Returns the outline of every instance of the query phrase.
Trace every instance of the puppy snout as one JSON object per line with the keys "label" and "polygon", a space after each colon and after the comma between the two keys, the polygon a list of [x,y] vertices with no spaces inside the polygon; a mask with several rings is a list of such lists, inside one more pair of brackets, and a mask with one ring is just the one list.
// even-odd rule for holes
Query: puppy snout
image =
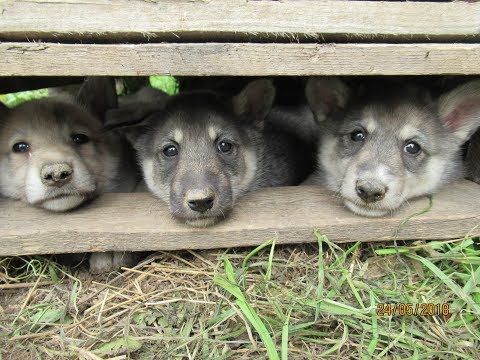
{"label": "puppy snout", "polygon": [[43,166],[40,172],[41,180],[45,185],[50,186],[55,186],[60,187],[66,184],[71,181],[73,173],[73,168],[69,164],[65,163],[57,163],[55,164],[50,164]]}
{"label": "puppy snout", "polygon": [[385,185],[377,181],[371,180],[358,180],[356,183],[356,193],[361,199],[367,203],[371,203],[379,201],[383,199],[388,189]]}
{"label": "puppy snout", "polygon": [[194,211],[202,213],[210,209],[214,206],[215,196],[213,192],[214,191],[207,190],[203,191],[192,191],[187,194],[187,203],[189,208]]}

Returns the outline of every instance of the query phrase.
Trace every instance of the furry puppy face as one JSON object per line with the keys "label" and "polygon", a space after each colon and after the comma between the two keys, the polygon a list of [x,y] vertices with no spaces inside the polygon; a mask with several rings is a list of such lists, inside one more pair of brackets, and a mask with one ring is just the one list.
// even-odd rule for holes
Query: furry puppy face
{"label": "furry puppy face", "polygon": [[232,208],[238,198],[246,192],[258,187],[258,163],[263,154],[261,150],[262,131],[263,123],[273,102],[274,92],[273,86],[270,81],[259,80],[249,84],[235,97],[228,99],[216,93],[199,91],[172,96],[163,108],[151,115],[140,125],[126,130],[127,135],[137,151],[145,181],[150,191],[169,205],[172,216],[190,225],[199,227],[210,226],[224,218]]}
{"label": "furry puppy face", "polygon": [[4,196],[24,201],[32,205],[55,211],[64,211],[72,209],[111,187],[117,173],[118,161],[114,154],[115,148],[112,136],[102,133],[102,123],[84,107],[69,99],[50,99],[46,98],[27,102],[13,109],[1,108],[0,113],[0,193]]}
{"label": "furry puppy face", "polygon": [[137,118],[141,120],[140,124],[122,128],[136,150],[146,185],[151,192],[168,204],[172,216],[193,226],[202,227],[212,225],[226,217],[239,197],[245,193],[268,183],[268,175],[261,170],[259,164],[264,157],[263,144],[263,124],[272,105],[275,91],[271,81],[259,80],[248,84],[237,96],[231,97],[208,91],[196,91],[180,94],[170,97],[164,101],[159,97],[157,104],[149,101],[151,114],[144,119],[144,100],[137,101],[139,109],[131,106],[110,111],[107,115],[107,124],[133,124]]}
{"label": "furry puppy face", "polygon": [[347,207],[355,213],[365,216],[383,216],[395,210],[411,198],[433,193],[442,185],[463,175],[460,147],[473,133],[480,124],[480,82],[476,81],[463,85],[435,100],[431,99],[425,90],[410,86],[385,84],[381,89],[381,94],[367,91],[365,95],[355,98],[350,89],[340,80],[332,78],[311,78],[306,89],[307,98],[322,127],[321,139],[318,151],[319,168],[315,179],[341,195]]}

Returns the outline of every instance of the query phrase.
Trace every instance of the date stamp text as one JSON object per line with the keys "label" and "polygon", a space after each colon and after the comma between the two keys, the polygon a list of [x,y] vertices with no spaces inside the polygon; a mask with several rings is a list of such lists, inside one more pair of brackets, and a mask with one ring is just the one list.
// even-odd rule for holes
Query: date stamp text
{"label": "date stamp text", "polygon": [[450,305],[446,303],[419,303],[415,304],[411,303],[378,303],[377,306],[377,316],[430,316],[437,315],[450,316]]}

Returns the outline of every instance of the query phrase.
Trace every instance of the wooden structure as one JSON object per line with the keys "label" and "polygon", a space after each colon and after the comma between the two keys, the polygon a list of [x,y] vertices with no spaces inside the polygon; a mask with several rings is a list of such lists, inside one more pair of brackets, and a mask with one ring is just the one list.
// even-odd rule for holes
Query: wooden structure
{"label": "wooden structure", "polygon": [[[57,0],[2,0],[0,4],[0,77],[0,92],[41,83],[53,76],[111,75],[115,76],[172,75],[202,76],[217,75],[444,75],[480,75],[480,2],[398,2],[285,0],[281,1],[229,0],[114,0],[79,0],[72,2]],[[80,210],[64,214],[53,214],[12,201],[0,200],[0,256],[9,255],[88,251],[200,248],[255,245],[274,237],[281,243],[313,241],[313,228],[319,228],[334,241],[453,238],[480,234],[480,186],[467,181],[447,186],[435,197],[430,212],[412,218],[399,228],[403,218],[427,206],[425,198],[414,201],[394,216],[381,219],[362,218],[347,212],[332,194],[310,187],[265,189],[244,197],[226,221],[209,229],[194,229],[174,221],[168,215],[165,205],[148,194],[107,194]],[[31,76],[30,80],[20,82],[11,76]],[[479,155],[470,153],[468,159],[474,164]]]}

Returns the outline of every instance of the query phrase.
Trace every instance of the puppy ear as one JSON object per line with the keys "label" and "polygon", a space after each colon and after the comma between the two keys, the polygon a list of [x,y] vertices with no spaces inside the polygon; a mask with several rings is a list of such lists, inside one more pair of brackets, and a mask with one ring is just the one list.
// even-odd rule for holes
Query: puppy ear
{"label": "puppy ear", "polygon": [[162,91],[149,87],[145,87],[132,94],[124,96],[119,98],[119,107],[117,108],[107,110],[105,114],[105,120],[104,127],[107,129],[111,129],[122,126],[139,124],[150,115],[155,112],[163,110],[169,98],[169,95]]}
{"label": "puppy ear", "polygon": [[321,122],[327,119],[337,110],[341,108],[344,108],[349,97],[349,89],[347,85],[339,79],[335,77],[309,77],[305,90],[306,97],[311,109],[315,115],[317,122]]}
{"label": "puppy ear", "polygon": [[232,98],[232,104],[234,113],[242,119],[262,129],[264,121],[272,107],[275,96],[275,88],[272,80],[262,79],[253,81],[246,85],[240,93]]}
{"label": "puppy ear", "polygon": [[128,141],[134,149],[139,150],[145,146],[146,139],[146,135],[149,131],[150,127],[146,125],[137,125],[123,128],[122,132]]}
{"label": "puppy ear", "polygon": [[464,84],[441,96],[438,102],[438,111],[440,119],[443,124],[457,140],[460,146],[469,139],[480,125],[480,80],[475,80]]}
{"label": "puppy ear", "polygon": [[112,129],[106,129],[106,131],[113,131],[124,136],[134,149],[138,151],[144,148],[147,142],[147,136],[149,132],[151,132],[152,127],[148,119],[143,122],[131,125],[126,124],[116,127]]}
{"label": "puppy ear", "polygon": [[77,99],[80,103],[88,108],[93,115],[103,123],[104,122],[105,114],[108,109],[117,108],[117,96],[115,86],[115,82],[113,77],[87,77],[80,89],[77,95]]}

